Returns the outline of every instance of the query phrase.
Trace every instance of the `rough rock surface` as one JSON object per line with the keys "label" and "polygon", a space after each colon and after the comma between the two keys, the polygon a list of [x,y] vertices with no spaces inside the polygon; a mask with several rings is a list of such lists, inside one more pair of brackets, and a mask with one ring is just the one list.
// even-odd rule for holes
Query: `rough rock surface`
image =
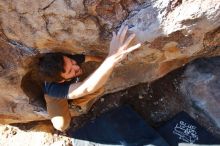
{"label": "rough rock surface", "polygon": [[220,126],[220,106],[219,108],[220,102],[220,57],[215,57],[217,58],[195,60],[196,61],[188,65],[184,73],[184,78],[181,84],[181,89],[183,94],[192,101],[192,105],[199,109],[206,114],[206,116],[210,118],[219,128]]}
{"label": "rough rock surface", "polygon": [[81,53],[99,55],[105,56],[108,51],[108,47],[112,31],[117,31],[121,25],[128,25],[130,32],[136,33],[136,42],[139,41],[143,43],[142,47],[128,56],[127,60],[123,61],[121,65],[116,68],[111,79],[106,86],[106,93],[124,89],[142,82],[150,82],[158,78],[163,76],[172,70],[181,66],[196,58],[204,56],[219,56],[220,4],[218,0],[173,0],[169,1],[159,0],[83,0],[41,0],[37,1],[31,0],[9,0],[11,1],[0,0],[1,43],[0,66],[1,93],[0,110],[1,123],[25,122],[45,118],[44,113],[39,111],[37,107],[29,106],[28,99],[20,89],[20,81],[26,70],[25,66],[29,58],[37,53],[59,50],[74,53]]}
{"label": "rough rock surface", "polygon": [[[185,90],[183,90],[184,85],[188,85],[190,80],[190,75],[193,75],[189,69],[196,66],[200,63],[200,65],[204,63],[199,71],[196,71],[200,78],[196,77],[193,81],[197,80],[201,78],[206,80],[207,73],[214,75],[218,72],[213,72],[209,69],[213,68],[213,63],[219,64],[219,57],[217,58],[197,60],[184,67],[182,67],[149,84],[147,83],[137,85],[121,91],[103,96],[100,100],[98,100],[88,114],[73,118],[71,126],[71,130],[76,130],[81,127],[89,121],[92,121],[103,113],[122,105],[130,105],[134,111],[138,113],[146,122],[154,128],[158,127],[171,118],[180,111],[184,111],[186,112],[201,125],[215,136],[220,138],[220,127],[215,126],[218,125],[212,121],[212,117],[208,116],[207,113],[201,110],[202,108],[207,110],[209,108],[202,106],[195,106],[195,102],[192,102],[191,94],[183,94]],[[62,134],[58,135],[55,132],[49,120],[45,121],[7,125],[0,125],[0,145],[7,146],[21,146],[25,145],[38,146],[72,146],[72,138]],[[207,93],[219,88],[219,84],[214,83],[211,88],[206,88]],[[213,100],[213,94],[207,98]],[[90,145],[94,145],[94,141],[91,141]],[[206,72],[201,75],[201,70]],[[219,94],[219,89],[215,92]],[[210,102],[206,100],[206,105]],[[186,73],[190,74],[186,77]],[[189,83],[193,86],[192,82]]]}

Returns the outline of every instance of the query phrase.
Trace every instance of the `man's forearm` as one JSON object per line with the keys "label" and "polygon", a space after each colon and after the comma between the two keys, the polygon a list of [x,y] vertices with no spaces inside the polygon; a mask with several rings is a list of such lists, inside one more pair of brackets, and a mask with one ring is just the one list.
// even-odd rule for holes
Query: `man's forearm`
{"label": "man's forearm", "polygon": [[112,72],[115,65],[115,64],[111,58],[112,57],[107,57],[97,70],[91,75],[78,87],[74,89],[73,87],[72,91],[70,86],[70,88],[68,98],[71,99],[78,98],[84,96],[88,94],[90,94],[96,91],[100,88],[106,83],[110,76]]}

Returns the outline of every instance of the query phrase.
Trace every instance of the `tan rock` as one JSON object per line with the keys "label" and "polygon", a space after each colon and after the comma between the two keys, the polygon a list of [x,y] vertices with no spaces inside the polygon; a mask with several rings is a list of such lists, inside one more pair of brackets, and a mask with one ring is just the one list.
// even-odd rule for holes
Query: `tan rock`
{"label": "tan rock", "polygon": [[150,82],[163,76],[174,69],[184,65],[194,59],[203,56],[214,56],[219,55],[219,45],[220,3],[216,0],[165,1],[161,0],[154,1],[114,0],[84,0],[70,0],[66,1],[60,0],[42,0],[38,1],[30,0],[14,0],[8,1],[0,0],[0,19],[1,25],[0,52],[0,85],[1,89],[0,98],[0,123],[26,122],[48,118],[46,113],[40,110],[40,108],[32,106],[28,103],[28,98],[23,92],[20,87],[20,83],[22,78],[26,72],[26,65],[30,60],[31,56],[35,55],[40,52],[47,52],[59,50],[74,53],[82,53],[105,56],[108,51],[108,47],[112,31],[117,31],[121,25],[129,25],[129,33],[134,32],[136,35],[136,42],[143,42],[142,47],[138,50],[129,54],[127,59],[117,66],[111,78],[106,86],[106,93],[113,92],[144,82]]}

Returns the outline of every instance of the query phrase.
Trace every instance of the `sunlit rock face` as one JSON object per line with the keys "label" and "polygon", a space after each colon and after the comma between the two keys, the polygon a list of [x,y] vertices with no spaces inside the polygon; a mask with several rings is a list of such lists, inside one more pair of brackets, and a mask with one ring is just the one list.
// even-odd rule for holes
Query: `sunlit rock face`
{"label": "sunlit rock face", "polygon": [[0,95],[1,99],[0,114],[2,123],[24,122],[48,118],[42,111],[28,103],[28,97],[24,94],[20,88],[20,84],[22,77],[27,71],[26,66],[30,57],[40,53],[58,51],[56,50],[74,53],[80,53],[106,56],[108,52],[108,48],[112,32],[118,30],[121,25],[129,25],[129,33],[133,32],[137,35],[134,42],[142,42],[142,47],[138,50],[131,53],[115,70],[106,86],[106,93],[113,92],[135,85],[142,82],[150,82],[163,76],[174,69],[184,65],[193,59],[204,56],[215,56],[219,55],[220,17],[220,3],[216,0],[211,1],[209,0],[173,0],[169,1],[159,0],[154,1],[144,0],[42,0],[37,1],[33,0],[9,0],[11,1],[0,0],[1,39],[0,80],[1,91]]}

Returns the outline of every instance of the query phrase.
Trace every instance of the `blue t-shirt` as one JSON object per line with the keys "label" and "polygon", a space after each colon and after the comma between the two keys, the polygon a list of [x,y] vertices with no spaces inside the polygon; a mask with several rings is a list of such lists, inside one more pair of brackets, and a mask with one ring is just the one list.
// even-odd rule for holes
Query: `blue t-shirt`
{"label": "blue t-shirt", "polygon": [[[79,79],[77,76],[75,79],[74,77],[71,81],[67,81],[62,83],[50,82],[52,83],[48,82],[45,82],[43,87],[44,91],[44,93],[52,97],[61,99],[62,98],[67,98],[70,85],[74,83],[76,83],[80,80]],[[81,54],[72,55],[66,54],[64,54],[68,57],[76,61],[79,65],[85,61],[85,55]]]}

